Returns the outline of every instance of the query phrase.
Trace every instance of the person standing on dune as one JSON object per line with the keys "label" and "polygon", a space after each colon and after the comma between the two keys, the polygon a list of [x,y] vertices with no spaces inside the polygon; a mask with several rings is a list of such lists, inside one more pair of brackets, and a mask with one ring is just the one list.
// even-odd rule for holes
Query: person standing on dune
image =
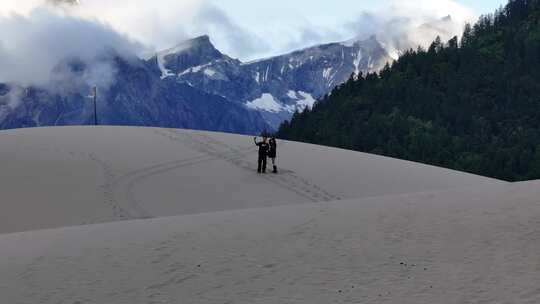
{"label": "person standing on dune", "polygon": [[274,137],[272,137],[269,142],[269,149],[268,156],[271,160],[272,161],[273,169],[272,173],[276,174],[278,173],[276,164],[277,150],[277,145],[276,138]]}
{"label": "person standing on dune", "polygon": [[261,142],[257,142],[257,137],[254,137],[254,141],[257,146],[259,147],[258,158],[258,167],[257,172],[260,173],[266,173],[267,159],[268,154],[269,150],[269,145],[267,141],[267,137],[263,135],[263,139]]}

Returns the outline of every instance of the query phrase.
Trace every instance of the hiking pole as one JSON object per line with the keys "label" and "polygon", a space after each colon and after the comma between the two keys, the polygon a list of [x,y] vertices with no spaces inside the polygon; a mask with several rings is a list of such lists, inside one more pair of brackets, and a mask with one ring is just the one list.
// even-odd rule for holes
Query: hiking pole
{"label": "hiking pole", "polygon": [[91,95],[85,97],[93,99],[94,117],[94,125],[96,126],[98,125],[97,108],[97,86],[93,86],[95,87],[92,87],[92,91]]}
{"label": "hiking pole", "polygon": [[96,127],[98,125],[97,108],[97,86],[94,86],[93,89],[93,94],[94,112],[94,123]]}

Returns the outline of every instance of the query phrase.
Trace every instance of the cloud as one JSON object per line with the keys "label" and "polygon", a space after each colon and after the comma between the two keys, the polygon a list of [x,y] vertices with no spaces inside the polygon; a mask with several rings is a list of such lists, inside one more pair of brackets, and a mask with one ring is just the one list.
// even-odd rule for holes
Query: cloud
{"label": "cloud", "polygon": [[285,47],[287,50],[292,51],[311,46],[327,42],[333,42],[344,39],[344,35],[334,30],[326,28],[322,28],[314,26],[310,24],[304,26],[293,33],[289,39]]}
{"label": "cloud", "polygon": [[[375,34],[395,57],[399,50],[420,45],[426,46],[439,34],[445,39],[460,33],[465,22],[474,20],[474,14],[453,0],[388,1],[381,9],[362,13],[358,19],[347,23],[341,27],[331,28],[311,23],[300,16],[296,20],[306,20],[289,27],[286,23],[267,26],[267,34],[261,37],[263,32],[240,26],[220,8],[209,0],[1,0],[0,13],[0,82],[18,82],[24,85],[44,85],[52,79],[51,74],[57,64],[66,58],[78,57],[90,67],[87,75],[81,76],[89,82],[110,78],[115,72],[113,68],[96,59],[105,50],[113,49],[124,56],[139,55],[170,47],[186,39],[208,33],[217,47],[226,53],[242,59],[252,59],[262,54],[269,55],[322,43],[348,39],[353,35],[363,39]],[[452,19],[442,19],[450,14]]]}
{"label": "cloud", "polygon": [[24,92],[23,88],[15,86],[15,87],[10,88],[8,92],[4,94],[0,94],[0,121],[2,121],[8,111],[5,111],[10,108],[12,109],[17,107],[20,103]]}
{"label": "cloud", "polygon": [[212,33],[212,40],[216,41],[219,47],[225,50],[226,53],[232,54],[236,57],[245,58],[257,53],[263,52],[270,47],[269,43],[263,39],[236,24],[222,9],[210,4],[206,4],[200,8],[195,16],[197,23],[194,25],[193,32],[199,34],[207,34]]}
{"label": "cloud", "polygon": [[2,0],[0,6],[0,16],[10,16],[14,14],[26,17],[30,17],[35,9],[47,7],[57,13],[94,23],[106,24],[111,29],[145,45],[157,48],[166,48],[188,38],[191,34],[186,30],[192,22],[196,19],[196,15],[205,2],[204,0],[157,0],[153,1],[143,0],[23,0]]}
{"label": "cloud", "polygon": [[188,28],[190,24],[196,20],[196,15],[204,5],[206,1],[200,0],[157,0],[153,1],[145,0],[81,0],[78,5],[68,7],[69,14],[88,20],[98,20],[109,25],[113,29],[134,39],[148,46],[152,46],[160,49],[169,47],[189,37],[190,35]]}
{"label": "cloud", "polygon": [[197,35],[212,34],[212,40],[227,53],[239,56],[248,56],[268,46],[265,42],[237,25],[219,8],[203,1],[195,0],[159,0],[155,1],[139,0],[79,0],[1,0],[0,9],[0,83],[13,83],[12,90],[0,99],[0,105],[15,107],[20,105],[23,87],[35,86],[63,95],[76,92],[86,92],[90,86],[96,85],[101,89],[107,89],[114,81],[117,71],[114,63],[107,54],[115,54],[128,58],[150,54],[159,49],[167,48],[179,42]]}
{"label": "cloud", "polygon": [[54,5],[76,5],[80,4],[80,1],[78,0],[46,0],[46,2],[51,4]]}
{"label": "cloud", "polygon": [[[133,56],[142,46],[119,34],[108,26],[95,21],[89,21],[60,13],[45,7],[39,7],[27,12],[26,15],[13,14],[0,16],[0,78],[0,82],[13,82],[25,86],[48,86],[58,65],[65,59],[76,58],[91,68],[88,73],[93,73],[94,63],[98,63],[103,54],[112,50],[116,51],[119,55],[127,57]],[[111,75],[103,73],[98,79],[110,79]],[[111,72],[113,68],[105,69],[101,66],[102,73]]]}
{"label": "cloud", "polygon": [[367,38],[372,35],[376,35],[379,41],[384,44],[392,57],[397,58],[400,51],[411,48],[415,49],[419,46],[426,47],[439,35],[444,40],[448,40],[454,36],[460,36],[464,26],[467,22],[474,22],[477,18],[472,11],[452,0],[440,0],[436,1],[418,0],[413,2],[396,0],[390,2],[381,9],[362,13],[358,19],[345,25],[348,30],[356,34],[359,39]]}
{"label": "cloud", "polygon": [[142,0],[3,0],[0,6],[0,14],[4,13],[15,12],[21,15],[28,16],[34,8],[48,4],[60,8],[65,15],[86,20],[90,22],[97,22],[108,25],[112,29],[141,43],[155,51],[168,48],[182,41],[199,35],[208,34],[221,50],[236,57],[246,57],[261,52],[270,48],[269,44],[246,28],[241,27],[220,8],[208,0],[158,0],[152,1]]}
{"label": "cloud", "polygon": [[207,33],[221,50],[236,57],[247,57],[253,54],[269,48],[268,43],[248,30],[237,25],[224,11],[207,0],[159,0],[155,1],[141,0],[94,0],[90,1],[79,1],[79,5],[69,8],[70,13],[89,20],[98,20],[111,25],[112,28],[133,38],[156,50],[168,48],[184,40]]}

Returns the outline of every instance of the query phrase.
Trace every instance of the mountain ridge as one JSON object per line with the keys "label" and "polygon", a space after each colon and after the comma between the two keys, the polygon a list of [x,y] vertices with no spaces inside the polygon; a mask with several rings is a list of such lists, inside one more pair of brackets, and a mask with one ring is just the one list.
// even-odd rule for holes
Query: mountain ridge
{"label": "mountain ridge", "polygon": [[[208,34],[183,41],[171,48],[160,51],[148,59],[132,58],[127,59],[110,49],[90,64],[81,62],[74,58],[59,63],[52,75],[55,81],[44,87],[23,87],[16,84],[3,84],[0,94],[0,129],[57,125],[92,124],[93,108],[90,99],[85,98],[96,80],[104,85],[99,85],[98,107],[99,123],[114,125],[134,125],[189,128],[247,134],[257,134],[263,131],[275,131],[282,122],[291,118],[293,114],[313,105],[318,99],[327,94],[337,85],[347,80],[354,73],[379,70],[390,58],[376,39],[361,41],[348,45],[342,42],[318,45],[279,56],[246,63],[224,54],[213,45]],[[103,77],[103,67],[108,75]]]}
{"label": "mountain ridge", "polygon": [[[344,42],[327,43],[306,48],[281,55],[247,62],[232,58],[219,52],[210,41],[209,36],[204,35],[179,44],[181,47],[174,53],[174,48],[159,52],[150,60],[158,63],[162,78],[172,77],[179,81],[223,97],[235,103],[245,105],[252,109],[260,111],[270,125],[275,129],[284,120],[289,119],[294,112],[313,106],[316,100],[329,93],[333,87],[344,82],[353,74],[375,72],[392,60],[374,35],[364,40],[357,39]],[[199,45],[202,41],[206,48],[206,52],[187,47],[195,42]],[[177,61],[183,61],[180,66]]]}

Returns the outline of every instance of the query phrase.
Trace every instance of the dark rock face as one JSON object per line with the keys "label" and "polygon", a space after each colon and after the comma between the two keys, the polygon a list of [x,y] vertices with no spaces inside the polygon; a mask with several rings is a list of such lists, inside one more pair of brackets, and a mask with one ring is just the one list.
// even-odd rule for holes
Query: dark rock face
{"label": "dark rock face", "polygon": [[[336,86],[344,82],[354,73],[377,71],[392,60],[380,43],[373,37],[364,41],[357,40],[341,43],[333,43],[309,48],[284,55],[247,63],[243,63],[220,53],[211,44],[207,35],[187,42],[173,49],[162,52],[150,61],[156,63],[160,68],[162,78],[174,78],[179,82],[183,82],[207,92],[224,97],[232,102],[244,105],[261,112],[271,126],[275,129],[284,120],[290,118],[295,110],[301,110],[310,105],[317,99],[328,93]],[[263,97],[264,101],[252,102]]]}
{"label": "dark rock face", "polygon": [[214,47],[210,40],[209,36],[201,36],[184,42],[171,49],[161,52],[157,55],[166,63],[166,68],[170,70],[172,73],[177,74],[188,69],[189,68],[206,64],[214,61],[230,59],[229,57],[223,54]]}
{"label": "dark rock face", "polygon": [[[268,130],[269,127],[259,113],[248,109],[240,105],[234,104],[219,96],[213,95],[170,79],[161,80],[149,65],[143,61],[129,62],[117,57],[113,61],[118,72],[114,84],[106,90],[100,91],[98,95],[98,116],[100,124],[117,125],[149,126],[209,130],[250,134],[256,134],[262,130]],[[19,105],[15,109],[8,112],[0,124],[0,128],[5,129],[42,126],[67,125],[89,125],[94,123],[94,116],[92,99],[79,93],[52,93],[43,89],[27,88],[21,93]],[[90,88],[81,88],[80,92],[90,92]]]}
{"label": "dark rock face", "polygon": [[[249,134],[257,134],[264,130],[273,131],[285,120],[289,119],[296,110],[302,110],[349,78],[352,73],[376,71],[391,59],[376,39],[322,45],[267,59],[245,63],[223,54],[213,46],[208,35],[183,42],[171,49],[160,52],[151,59],[123,58],[112,52],[103,55],[98,63],[106,63],[114,71],[114,79],[106,86],[99,86],[98,102],[99,124],[187,128]],[[85,76],[92,67],[75,59],[67,60],[58,64],[53,82],[47,88],[21,87],[14,84],[0,84],[0,128],[5,129],[41,126],[94,124],[93,100],[87,96],[92,91]]]}

